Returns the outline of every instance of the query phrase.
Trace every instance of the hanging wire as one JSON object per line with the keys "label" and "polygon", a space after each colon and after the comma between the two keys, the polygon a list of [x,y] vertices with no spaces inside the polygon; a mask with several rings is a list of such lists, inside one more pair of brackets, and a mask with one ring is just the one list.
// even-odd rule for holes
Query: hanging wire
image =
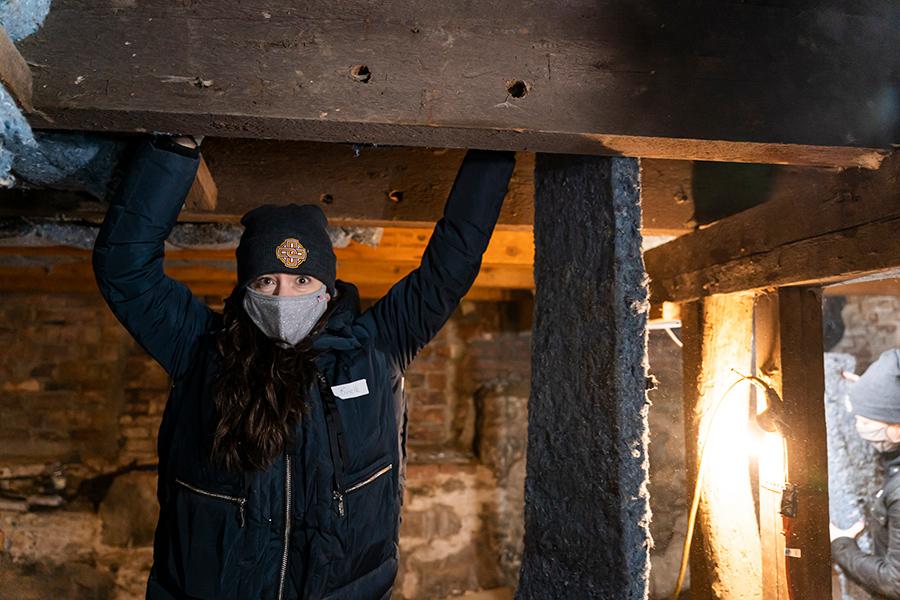
{"label": "hanging wire", "polygon": [[671,600],[678,600],[682,590],[687,571],[692,540],[695,527],[705,472],[706,454],[708,438],[720,409],[728,396],[740,383],[747,381],[767,392],[770,386],[758,377],[750,375],[744,375],[732,367],[732,371],[739,375],[739,379],[733,382],[717,400],[713,407],[712,413],[700,438],[700,455],[697,473],[688,520],[686,534],[682,550],[682,557],[675,588]]}
{"label": "hanging wire", "polygon": [[679,348],[683,348],[683,342],[681,341],[670,327],[666,327],[665,330],[666,333]]}

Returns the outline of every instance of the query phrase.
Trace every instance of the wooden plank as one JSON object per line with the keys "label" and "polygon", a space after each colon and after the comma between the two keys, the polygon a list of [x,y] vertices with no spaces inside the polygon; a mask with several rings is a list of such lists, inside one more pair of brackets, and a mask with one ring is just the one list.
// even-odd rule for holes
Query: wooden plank
{"label": "wooden plank", "polygon": [[887,279],[878,279],[867,281],[855,281],[847,283],[841,283],[824,288],[824,295],[829,296],[865,295],[878,296],[896,296],[900,297],[900,278],[891,278]]}
{"label": "wooden plank", "polygon": [[[335,225],[428,227],[439,219],[465,151],[449,149],[382,147],[360,147],[358,156],[351,145],[285,141],[214,138],[203,141],[203,157],[215,174],[218,198],[214,212],[195,208],[191,202],[179,217],[184,222],[237,222],[244,213],[263,202],[277,203],[319,203]],[[836,177],[831,169],[647,159],[641,161],[643,236],[681,235],[712,221],[762,203],[794,198],[819,180],[830,181]],[[0,216],[59,217],[101,221],[106,206],[93,198],[52,190],[0,190]],[[534,153],[520,151],[497,227],[502,230],[529,230],[533,221]],[[191,193],[201,190],[199,177]]]}
{"label": "wooden plank", "polygon": [[[877,0],[849,8],[797,7],[789,3],[728,3],[700,0],[689,5],[630,0],[570,1],[553,4],[553,18],[547,19],[547,6],[506,0],[478,6],[477,15],[460,9],[459,3],[368,2],[348,0],[337,6],[323,0],[308,2],[142,2],[62,0],[55,2],[42,29],[21,44],[24,56],[43,67],[36,73],[35,103],[49,118],[34,117],[36,126],[114,131],[188,131],[208,135],[450,147],[473,147],[668,158],[877,167],[883,150],[898,141],[897,113],[869,108],[898,84],[898,7],[890,0]],[[370,77],[353,77],[352,70],[364,64]]]}
{"label": "wooden plank", "polygon": [[836,172],[827,177],[796,174],[797,179],[792,185],[798,192],[794,195],[785,195],[717,222],[706,228],[673,240],[646,253],[647,270],[651,277],[651,296],[654,302],[668,301],[681,302],[712,294],[804,283],[832,281],[879,270],[900,266],[900,244],[896,243],[900,222],[900,156],[895,156],[877,171],[854,171]]}
{"label": "wooden plank", "polygon": [[[333,249],[339,260],[354,262],[419,263],[432,233],[432,228],[384,228],[380,242],[376,247],[352,241],[347,247]],[[483,256],[483,264],[487,266],[510,265],[529,267],[533,266],[534,248],[532,231],[495,231]],[[49,246],[0,246],[0,256],[41,257],[81,257],[87,254],[87,250],[66,246]],[[178,248],[167,251],[167,259],[184,261],[211,262],[234,262],[234,248],[211,249],[187,248]]]}
{"label": "wooden plank", "polygon": [[[262,202],[283,203],[319,203],[333,224],[382,226],[386,225],[431,226],[439,219],[465,152],[461,150],[387,147],[359,148],[358,156],[351,145],[321,143],[223,139],[204,140],[203,151],[219,182],[220,194],[218,213],[236,221],[246,212]],[[520,152],[499,219],[502,228],[529,229],[533,219],[533,182],[534,154]],[[181,218],[193,220],[189,211]]]}
{"label": "wooden plank", "polygon": [[[770,481],[776,485],[787,482],[797,487],[796,516],[784,520],[780,510],[782,494],[778,494],[778,501],[761,505],[760,514],[762,520],[774,521],[768,529],[769,535],[778,538],[769,548],[777,555],[779,578],[770,585],[768,598],[831,598],[831,551],[830,547],[827,474],[827,445],[825,420],[821,293],[818,288],[793,287],[779,289],[760,298],[756,307],[756,349],[758,369],[778,392],[784,403],[783,418],[789,429],[782,433],[784,462],[780,476],[781,481]],[[760,469],[760,485],[764,484],[762,463]],[[761,499],[772,494],[761,490]],[[781,458],[775,453],[769,460]],[[785,549],[792,557],[785,558]]]}
{"label": "wooden plank", "polygon": [[[758,460],[760,540],[763,564],[763,596],[765,600],[789,600],[786,569],[785,550],[787,546],[784,531],[784,522],[781,513],[781,501],[786,479],[782,434],[774,432],[760,432],[760,449]],[[758,296],[754,308],[754,349],[758,374],[773,373],[780,367],[781,330],[778,311],[779,306],[777,293]],[[763,402],[764,395],[758,390],[754,390],[756,403]],[[756,412],[760,412],[762,407],[757,405]]]}
{"label": "wooden plank", "polygon": [[690,596],[692,600],[723,599],[762,600],[762,564],[753,494],[749,472],[749,456],[746,435],[748,416],[748,385],[741,385],[728,389],[739,378],[732,369],[749,371],[752,359],[752,324],[753,296],[748,294],[730,294],[711,297],[681,305],[685,428],[688,498],[692,498],[700,467],[702,448],[705,439],[702,492],[690,558]]}
{"label": "wooden plank", "polygon": [[[65,269],[42,266],[18,267],[0,266],[0,292],[7,293],[23,292],[58,293],[97,293],[97,287],[88,263],[81,265],[67,265]],[[216,277],[216,274],[191,278],[199,272],[195,269],[169,268],[166,273],[187,285],[196,296],[226,298],[231,292],[235,283],[235,277]],[[476,284],[465,297],[466,300],[499,302],[504,301],[516,301],[532,297],[530,289],[512,289],[480,286]],[[358,288],[361,299],[376,300],[387,293],[394,281],[352,281]]]}
{"label": "wooden plank", "polygon": [[[418,266],[431,230],[400,230],[386,232],[386,244],[377,248],[354,243],[345,248],[336,248],[338,277],[358,285],[367,294],[383,294],[394,283]],[[23,291],[32,283],[39,287],[39,280],[55,281],[60,290],[80,292],[93,290],[95,286],[90,260],[90,251],[76,248],[35,246],[31,247],[0,247],[0,290]],[[472,288],[476,290],[472,297],[501,299],[516,296],[518,292],[530,294],[533,287],[533,276],[531,235],[514,232],[496,232],[485,255],[481,270]],[[189,285],[192,289],[197,286],[206,291],[201,295],[213,295],[209,289],[228,293],[236,282],[233,249],[215,250],[170,250],[166,256],[166,268],[169,275]]]}
{"label": "wooden plank", "polygon": [[213,178],[205,158],[201,155],[197,173],[185,201],[185,209],[189,211],[205,212],[216,211],[218,200],[218,189],[215,181]]}
{"label": "wooden plank", "polygon": [[31,72],[25,60],[18,51],[4,28],[0,24],[0,81],[12,95],[21,108],[26,112],[30,112],[34,110],[32,102],[32,88],[33,84]]}

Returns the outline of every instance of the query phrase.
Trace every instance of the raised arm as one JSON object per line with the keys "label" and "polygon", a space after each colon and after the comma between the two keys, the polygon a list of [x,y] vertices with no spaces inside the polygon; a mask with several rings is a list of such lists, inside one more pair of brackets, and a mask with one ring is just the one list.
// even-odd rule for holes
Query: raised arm
{"label": "raised arm", "polygon": [[834,561],[838,563],[848,577],[856,581],[866,590],[890,599],[900,600],[900,490],[893,490],[886,499],[888,526],[888,549],[883,557],[864,553],[854,539],[846,537],[835,539],[832,543],[832,554]]}
{"label": "raised arm", "polygon": [[194,178],[199,162],[197,150],[177,145],[166,137],[141,142],[130,162],[122,182],[112,200],[94,246],[93,267],[99,289],[114,314],[141,346],[175,379],[186,371],[200,334],[211,326],[214,313],[194,296],[186,286],[166,276],[163,269],[164,243],[174,225]]}
{"label": "raised arm", "polygon": [[364,317],[371,319],[379,341],[386,350],[396,366],[404,370],[423,346],[434,336],[449,318],[474,281],[498,217],[515,162],[515,153],[510,151],[469,150],[460,167],[444,210],[444,216],[436,225],[419,267],[393,286],[389,292],[372,306]]}

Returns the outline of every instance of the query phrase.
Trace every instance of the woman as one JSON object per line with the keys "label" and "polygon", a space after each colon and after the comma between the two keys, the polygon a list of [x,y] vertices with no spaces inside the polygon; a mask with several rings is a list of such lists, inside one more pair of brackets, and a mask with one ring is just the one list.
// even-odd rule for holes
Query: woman
{"label": "woman", "polygon": [[473,282],[497,218],[515,161],[513,152],[468,151],[420,265],[362,314],[355,286],[335,280],[335,261],[322,210],[316,205],[260,206],[242,218],[245,229],[236,252],[238,282],[219,315],[163,273],[163,248],[193,180],[199,153],[191,138],[159,138],[142,142],[108,211],[95,244],[93,262],[98,285],[113,312],[144,349],[166,369],[173,382],[159,432],[158,520],[147,598],[284,599],[387,599],[397,572],[398,530],[406,461],[406,407],[402,393],[404,371],[419,350],[438,332]]}
{"label": "woman", "polygon": [[[832,525],[832,556],[847,576],[877,597],[900,600],[900,349],[893,349],[883,353],[866,371],[851,390],[850,396],[858,433],[878,450],[885,472],[884,486],[872,501],[868,520],[843,531]],[[855,541],[865,524],[873,536],[874,554],[863,553]]]}

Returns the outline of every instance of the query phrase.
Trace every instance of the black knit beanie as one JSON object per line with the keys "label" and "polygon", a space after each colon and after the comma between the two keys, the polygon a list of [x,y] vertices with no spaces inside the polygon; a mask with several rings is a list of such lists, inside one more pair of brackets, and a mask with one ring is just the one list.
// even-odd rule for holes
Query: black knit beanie
{"label": "black knit beanie", "polygon": [[850,389],[850,398],[854,414],[878,421],[893,424],[900,424],[900,349],[892,349],[882,353],[879,357]]}
{"label": "black knit beanie", "polygon": [[327,229],[327,219],[322,209],[315,204],[299,205],[295,204],[281,205],[266,204],[251,210],[242,217],[241,223],[245,228],[236,251],[238,282],[240,290],[261,275],[268,273],[283,273],[312,276],[322,281],[333,296],[335,292],[336,259]]}

